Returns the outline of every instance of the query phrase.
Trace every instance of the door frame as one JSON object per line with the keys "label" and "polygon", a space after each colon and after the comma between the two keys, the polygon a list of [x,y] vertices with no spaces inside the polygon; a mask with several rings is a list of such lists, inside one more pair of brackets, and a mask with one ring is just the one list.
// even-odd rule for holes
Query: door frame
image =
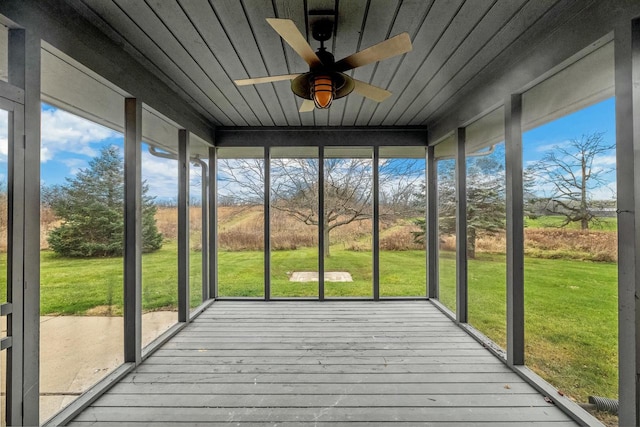
{"label": "door frame", "polygon": [[8,212],[7,231],[7,289],[6,302],[0,304],[0,314],[7,319],[7,337],[0,339],[0,348],[6,351],[6,376],[5,421],[6,425],[21,425],[23,414],[24,331],[24,230],[25,222],[24,195],[25,184],[24,161],[25,121],[24,90],[0,80],[0,109],[8,112],[8,145],[7,208]]}

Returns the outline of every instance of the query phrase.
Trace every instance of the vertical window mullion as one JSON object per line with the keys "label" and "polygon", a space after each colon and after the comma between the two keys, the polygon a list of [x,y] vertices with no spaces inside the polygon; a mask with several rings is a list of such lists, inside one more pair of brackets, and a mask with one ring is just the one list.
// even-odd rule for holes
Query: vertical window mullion
{"label": "vertical window mullion", "polygon": [[142,137],[141,125],[142,119],[142,103],[134,98],[126,98],[124,108],[125,112],[124,159],[124,189],[125,195],[124,218],[124,311],[124,361],[139,364],[141,360],[142,313],[141,290],[142,274],[141,270],[142,254],[142,207],[141,149]]}
{"label": "vertical window mullion", "polygon": [[523,190],[522,157],[522,131],[521,126],[522,104],[522,97],[519,93],[510,97],[505,104],[506,194],[506,229],[507,251],[507,361],[509,365],[524,365],[524,230]]}

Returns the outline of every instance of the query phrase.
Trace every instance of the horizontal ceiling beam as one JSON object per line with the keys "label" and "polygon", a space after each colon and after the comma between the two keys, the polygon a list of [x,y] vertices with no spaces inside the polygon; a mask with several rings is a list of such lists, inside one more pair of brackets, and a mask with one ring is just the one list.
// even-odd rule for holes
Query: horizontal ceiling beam
{"label": "horizontal ceiling beam", "polygon": [[217,147],[247,147],[266,146],[270,147],[343,146],[353,147],[364,146],[427,146],[427,128],[363,127],[235,127],[231,128],[217,127],[215,134],[215,143]]}

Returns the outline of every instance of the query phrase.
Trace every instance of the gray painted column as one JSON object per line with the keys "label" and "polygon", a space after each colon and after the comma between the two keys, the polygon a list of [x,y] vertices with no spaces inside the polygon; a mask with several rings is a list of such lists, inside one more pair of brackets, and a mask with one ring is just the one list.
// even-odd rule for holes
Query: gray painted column
{"label": "gray painted column", "polygon": [[180,128],[178,138],[178,166],[179,170],[178,175],[178,262],[178,322],[189,322],[190,303],[189,280],[190,273],[189,264],[189,255],[190,249],[189,234],[190,230],[189,223],[189,185],[190,165],[189,161],[190,157],[189,148],[189,131]]}
{"label": "gray painted column", "polygon": [[506,190],[506,232],[507,254],[507,364],[512,365],[524,365],[524,240],[522,142],[521,117],[522,107],[522,97],[519,93],[508,98],[505,103]]}
{"label": "gray painted column", "polygon": [[380,296],[380,250],[379,246],[380,241],[379,236],[379,168],[380,164],[379,157],[379,147],[375,146],[373,149],[373,181],[372,185],[373,197],[373,215],[372,246],[373,264],[372,268],[373,282],[373,296],[374,300],[379,300]]}
{"label": "gray painted column", "polygon": [[324,188],[324,168],[325,164],[324,147],[320,146],[318,149],[318,225],[318,240],[319,244],[318,263],[318,270],[319,274],[318,279],[318,297],[321,301],[325,299],[324,279],[325,261],[324,254],[325,250],[324,231],[324,221],[323,221],[325,209],[324,202],[324,197],[325,193]]}
{"label": "gray painted column", "polygon": [[209,298],[218,298],[218,271],[217,264],[218,255],[217,222],[217,198],[218,194],[217,187],[217,148],[209,147],[209,196],[208,200],[209,206],[209,269]]}
{"label": "gray painted column", "polygon": [[[9,113],[7,197],[8,219],[7,241],[8,245],[7,262],[7,277],[8,301],[12,306],[12,312],[7,318],[7,329],[12,337],[12,345],[6,352],[8,373],[6,379],[7,401],[7,425],[23,425],[23,375],[26,356],[25,352],[26,340],[32,339],[35,334],[39,334],[39,330],[27,329],[25,316],[26,294],[24,274],[24,222],[25,218],[24,201],[25,180],[24,165],[25,157],[24,136],[26,132],[24,106],[15,105],[14,110]],[[25,30],[9,30],[8,44],[9,83],[24,90],[26,69],[25,46],[26,37]],[[40,356],[37,351],[35,357]],[[38,405],[34,407],[38,412]]]}
{"label": "gray painted column", "polygon": [[141,289],[142,275],[141,271],[142,251],[142,200],[141,151],[142,133],[141,129],[142,103],[134,98],[126,98],[124,105],[124,196],[125,204],[124,221],[124,361],[139,364],[141,360],[141,318],[142,314]]}
{"label": "gray painted column", "polygon": [[466,166],[465,149],[466,135],[465,128],[457,128],[456,133],[455,172],[456,176],[455,180],[456,190],[456,318],[459,323],[468,323],[468,302],[467,257],[467,215],[466,178]]}
{"label": "gray painted column", "polygon": [[20,372],[12,372],[7,384],[9,402],[8,411],[9,422],[15,425],[39,425],[39,417],[40,275],[40,125],[41,106],[40,101],[40,39],[33,32],[19,29],[10,29],[8,41],[8,79],[10,84],[24,90],[24,107],[17,108],[10,116],[14,124],[9,146],[9,220],[11,225],[9,231],[9,287],[12,291],[13,312],[9,318],[10,326],[14,332],[13,345],[8,355],[8,363],[15,363]]}
{"label": "gray painted column", "polygon": [[618,311],[619,333],[619,425],[640,425],[640,307],[639,303],[640,287],[640,178],[638,171],[640,167],[640,89],[640,18],[629,22],[624,22],[615,29],[615,80],[616,114],[618,235]]}
{"label": "gray painted column", "polygon": [[198,162],[200,165],[202,174],[201,181],[201,258],[202,278],[201,276],[202,296],[202,303],[210,298],[209,289],[210,289],[209,280],[209,201],[209,188],[208,190],[209,181],[208,177],[210,173],[208,169],[207,165],[204,161],[200,160]]}
{"label": "gray painted column", "polygon": [[437,163],[435,157],[435,146],[427,146],[426,189],[426,204],[425,242],[427,253],[427,298],[439,299],[439,283],[438,260],[439,239],[438,224],[438,203],[437,180]]}
{"label": "gray painted column", "polygon": [[271,283],[270,279],[271,267],[271,247],[270,214],[271,187],[270,176],[271,162],[270,147],[265,147],[264,150],[264,300],[271,300]]}
{"label": "gray painted column", "polygon": [[[27,291],[28,287],[25,278],[25,190],[25,175],[24,171],[25,151],[23,143],[25,131],[25,114],[23,106],[17,106],[9,115],[8,174],[7,192],[8,220],[7,241],[8,245],[7,262],[7,277],[8,301],[13,309],[7,318],[7,330],[12,338],[12,346],[7,350],[6,361],[9,374],[6,378],[7,402],[7,417],[8,425],[23,425],[23,410],[25,387],[23,380],[23,373],[27,364],[39,361],[39,350],[30,355],[26,350],[27,341],[33,340],[35,336],[39,338],[39,327],[32,322],[30,328],[28,325],[26,306],[40,301],[28,300]],[[34,409],[38,410],[37,401]],[[34,368],[39,370],[39,365]]]}

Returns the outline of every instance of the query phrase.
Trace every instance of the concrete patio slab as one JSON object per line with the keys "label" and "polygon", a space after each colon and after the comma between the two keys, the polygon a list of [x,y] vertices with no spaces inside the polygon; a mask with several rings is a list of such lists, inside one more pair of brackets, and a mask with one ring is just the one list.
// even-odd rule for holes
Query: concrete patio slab
{"label": "concrete patio slab", "polygon": [[[292,272],[289,281],[294,282],[319,282],[319,272]],[[352,282],[353,280],[351,275],[347,272],[324,272],[324,282]]]}
{"label": "concrete patio slab", "polygon": [[[41,316],[41,370],[40,375],[41,395],[40,422],[45,421],[74,400],[77,396],[90,387],[123,362],[123,317],[89,316]],[[170,311],[158,311],[143,314],[142,327],[142,336],[143,348],[170,327],[177,322],[177,313]]]}

